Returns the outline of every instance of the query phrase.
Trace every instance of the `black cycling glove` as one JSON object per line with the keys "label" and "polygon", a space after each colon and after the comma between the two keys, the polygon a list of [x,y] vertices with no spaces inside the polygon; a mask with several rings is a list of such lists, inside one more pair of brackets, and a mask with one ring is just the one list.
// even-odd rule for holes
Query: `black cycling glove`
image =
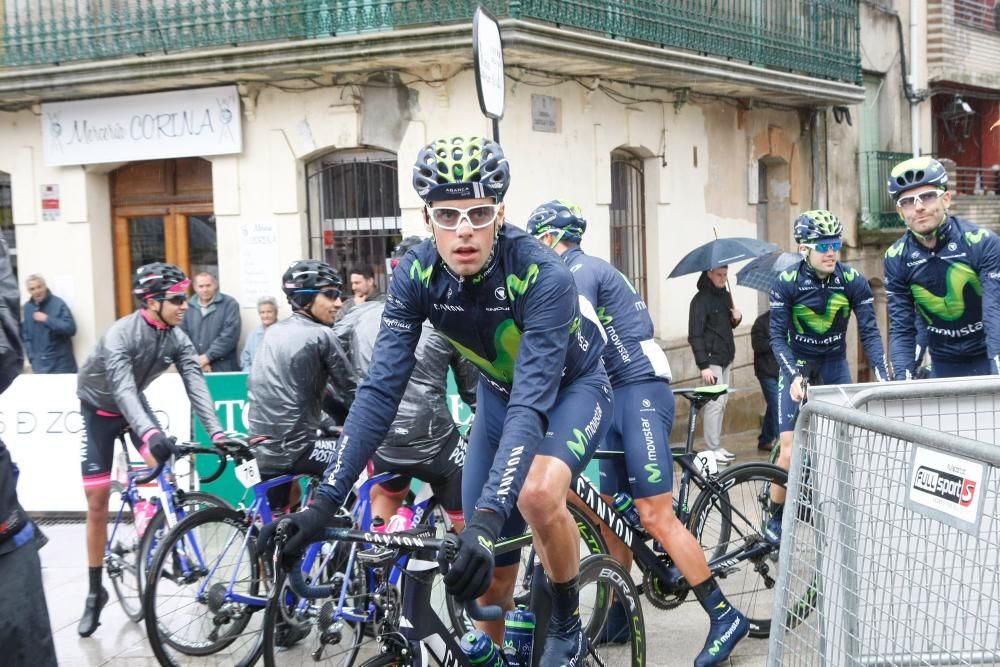
{"label": "black cycling glove", "polygon": [[287,539],[281,553],[282,564],[287,568],[294,566],[310,544],[319,540],[324,529],[335,517],[338,508],[333,502],[322,496],[318,496],[314,502],[306,509],[273,522],[262,527],[257,540],[258,552],[270,558],[275,548],[276,531],[279,524],[286,524],[285,534]]}
{"label": "black cycling glove", "polygon": [[157,429],[152,429],[143,436],[143,441],[157,462],[163,463],[170,459],[170,457],[178,452],[175,442],[172,438],[167,437],[163,432]]}
{"label": "black cycling glove", "polygon": [[458,551],[453,561],[449,563],[443,554],[439,555],[439,559],[447,592],[463,602],[478,598],[486,592],[492,580],[494,565],[494,544],[505,521],[501,515],[494,512],[476,510],[463,531],[458,537]]}

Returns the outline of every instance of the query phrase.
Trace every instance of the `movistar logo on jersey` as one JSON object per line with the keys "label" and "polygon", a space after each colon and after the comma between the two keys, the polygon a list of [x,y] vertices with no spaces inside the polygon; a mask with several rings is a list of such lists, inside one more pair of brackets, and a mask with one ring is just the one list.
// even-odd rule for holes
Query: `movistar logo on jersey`
{"label": "movistar logo on jersey", "polygon": [[504,383],[511,383],[513,379],[516,357],[522,333],[516,326],[511,318],[500,323],[494,335],[494,345],[496,352],[496,358],[492,361],[484,358],[469,348],[450,337],[448,339],[462,355],[490,376]]}
{"label": "movistar logo on jersey", "polygon": [[899,256],[903,250],[904,242],[905,241],[901,240],[896,243],[887,249],[885,255],[888,258],[893,258]]}
{"label": "movistar logo on jersey", "polygon": [[805,333],[804,327],[808,327],[811,332],[817,335],[823,335],[827,333],[835,321],[838,314],[842,313],[846,319],[850,314],[850,305],[846,296],[841,293],[831,294],[824,314],[819,314],[803,304],[797,304],[793,307],[792,320],[797,332],[801,334]]}
{"label": "movistar logo on jersey", "polygon": [[843,277],[846,282],[851,282],[859,275],[857,271],[852,268],[848,267],[844,267],[843,272]]}
{"label": "movistar logo on jersey", "polygon": [[513,274],[506,276],[506,283],[510,300],[514,302],[516,298],[525,294],[529,288],[537,279],[539,272],[538,264],[531,264],[527,269],[523,278]]}
{"label": "movistar logo on jersey", "polygon": [[611,324],[614,317],[606,314],[606,308],[602,306],[596,310],[599,321],[601,325],[605,327]]}
{"label": "movistar logo on jersey", "polygon": [[792,282],[796,279],[797,275],[797,269],[792,269],[790,270],[784,271],[779,274],[779,278],[783,281],[788,282]]}
{"label": "movistar logo on jersey", "polygon": [[425,287],[429,287],[429,284],[433,268],[433,265],[424,268],[418,259],[414,259],[410,267],[409,278],[423,283]]}
{"label": "movistar logo on jersey", "polygon": [[978,277],[974,270],[968,264],[957,262],[950,265],[945,280],[947,292],[942,296],[937,296],[924,287],[916,284],[910,286],[915,302],[928,324],[932,322],[931,315],[946,321],[956,321],[965,314],[965,290],[968,285],[972,286],[976,295],[982,297],[982,288]]}
{"label": "movistar logo on jersey", "polygon": [[987,236],[988,232],[989,231],[981,229],[974,232],[968,231],[964,233],[964,237],[967,242],[971,245],[975,245],[979,243]]}
{"label": "movistar logo on jersey", "polygon": [[648,474],[648,483],[656,483],[660,482],[662,478],[662,474],[657,463],[645,464],[644,468]]}

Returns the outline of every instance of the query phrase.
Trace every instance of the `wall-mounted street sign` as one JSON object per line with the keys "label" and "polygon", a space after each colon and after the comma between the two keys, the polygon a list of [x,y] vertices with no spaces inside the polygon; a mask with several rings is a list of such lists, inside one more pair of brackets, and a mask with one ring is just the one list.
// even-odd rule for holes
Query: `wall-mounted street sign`
{"label": "wall-mounted street sign", "polygon": [[478,6],[473,18],[473,56],[478,97],[482,113],[494,121],[494,139],[498,139],[497,121],[503,117],[505,105],[505,88],[503,55],[499,24],[496,18],[484,7]]}

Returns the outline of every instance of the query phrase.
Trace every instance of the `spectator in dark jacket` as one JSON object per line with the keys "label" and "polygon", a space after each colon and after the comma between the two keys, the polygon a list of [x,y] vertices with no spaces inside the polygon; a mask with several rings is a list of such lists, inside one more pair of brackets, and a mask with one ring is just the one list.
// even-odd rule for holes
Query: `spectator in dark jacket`
{"label": "spectator in dark jacket", "polygon": [[[726,286],[728,267],[722,266],[702,273],[697,284],[698,292],[691,301],[689,316],[689,341],[704,384],[711,385],[718,383],[729,384],[731,367],[735,357],[735,341],[732,331],[741,321],[742,315],[733,303]],[[727,399],[725,395],[708,403],[704,409],[704,435],[707,449],[713,453],[720,465],[728,465],[736,457],[721,445],[721,436],[724,412]]]}
{"label": "spectator in dark jacket", "polygon": [[[57,664],[41,573],[38,550],[44,543],[44,538],[19,503],[16,489],[18,471],[4,443],[0,440],[0,581],[2,585],[0,592],[0,645],[3,650],[3,664],[49,667]],[[0,285],[0,394],[7,388],[23,367],[23,352],[18,336],[16,318],[12,316],[5,303],[12,299],[17,306],[18,297],[16,283]],[[0,275],[11,267],[5,244],[0,243]]]}
{"label": "spectator in dark jacket", "polygon": [[769,311],[766,311],[755,320],[751,330],[751,342],[754,355],[754,372],[760,385],[766,404],[766,410],[760,434],[758,438],[758,449],[764,451],[771,451],[774,442],[778,437],[778,381],[779,369],[770,344],[770,334]]}
{"label": "spectator in dark jacket", "polygon": [[76,373],[77,369],[71,338],[76,334],[76,325],[70,309],[64,301],[50,292],[44,279],[40,274],[33,274],[27,278],[26,283],[30,298],[23,306],[23,320],[21,326],[21,334],[29,361],[35,374]]}
{"label": "spectator in dark jacket", "polygon": [[195,294],[190,300],[190,306],[182,321],[181,327],[191,340],[197,350],[199,363],[205,372],[240,371],[237,354],[237,348],[240,336],[241,322],[239,306],[235,299],[218,291],[218,283],[214,275],[203,271],[194,277]]}

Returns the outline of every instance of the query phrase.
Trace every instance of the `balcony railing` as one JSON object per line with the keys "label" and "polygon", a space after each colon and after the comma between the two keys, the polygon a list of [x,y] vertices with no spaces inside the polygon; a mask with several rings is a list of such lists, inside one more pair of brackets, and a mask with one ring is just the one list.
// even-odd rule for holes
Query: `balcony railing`
{"label": "balcony railing", "polygon": [[951,189],[958,195],[972,195],[981,196],[988,195],[995,196],[1000,194],[1000,166],[993,168],[982,168],[957,166],[955,170],[954,184]]}
{"label": "balcony railing", "polygon": [[954,0],[954,16],[957,23],[980,29],[992,31],[1000,31],[1000,5],[993,0]]}
{"label": "balcony railing", "polygon": [[890,171],[895,164],[912,157],[913,154],[882,151],[872,151],[859,153],[859,168],[862,208],[861,215],[863,227],[871,229],[900,227],[904,224],[897,214],[895,204],[888,192],[887,185]]}
{"label": "balcony railing", "polygon": [[[162,0],[6,0],[0,60],[6,66],[34,65],[151,54],[268,41],[306,40],[326,36],[390,31],[399,28],[429,24],[468,23],[478,2],[468,0]],[[590,31],[614,38],[688,50],[827,79],[859,83],[861,75],[858,35],[859,10],[855,0],[632,0],[483,0],[483,4],[502,17],[550,22],[564,28]]]}

